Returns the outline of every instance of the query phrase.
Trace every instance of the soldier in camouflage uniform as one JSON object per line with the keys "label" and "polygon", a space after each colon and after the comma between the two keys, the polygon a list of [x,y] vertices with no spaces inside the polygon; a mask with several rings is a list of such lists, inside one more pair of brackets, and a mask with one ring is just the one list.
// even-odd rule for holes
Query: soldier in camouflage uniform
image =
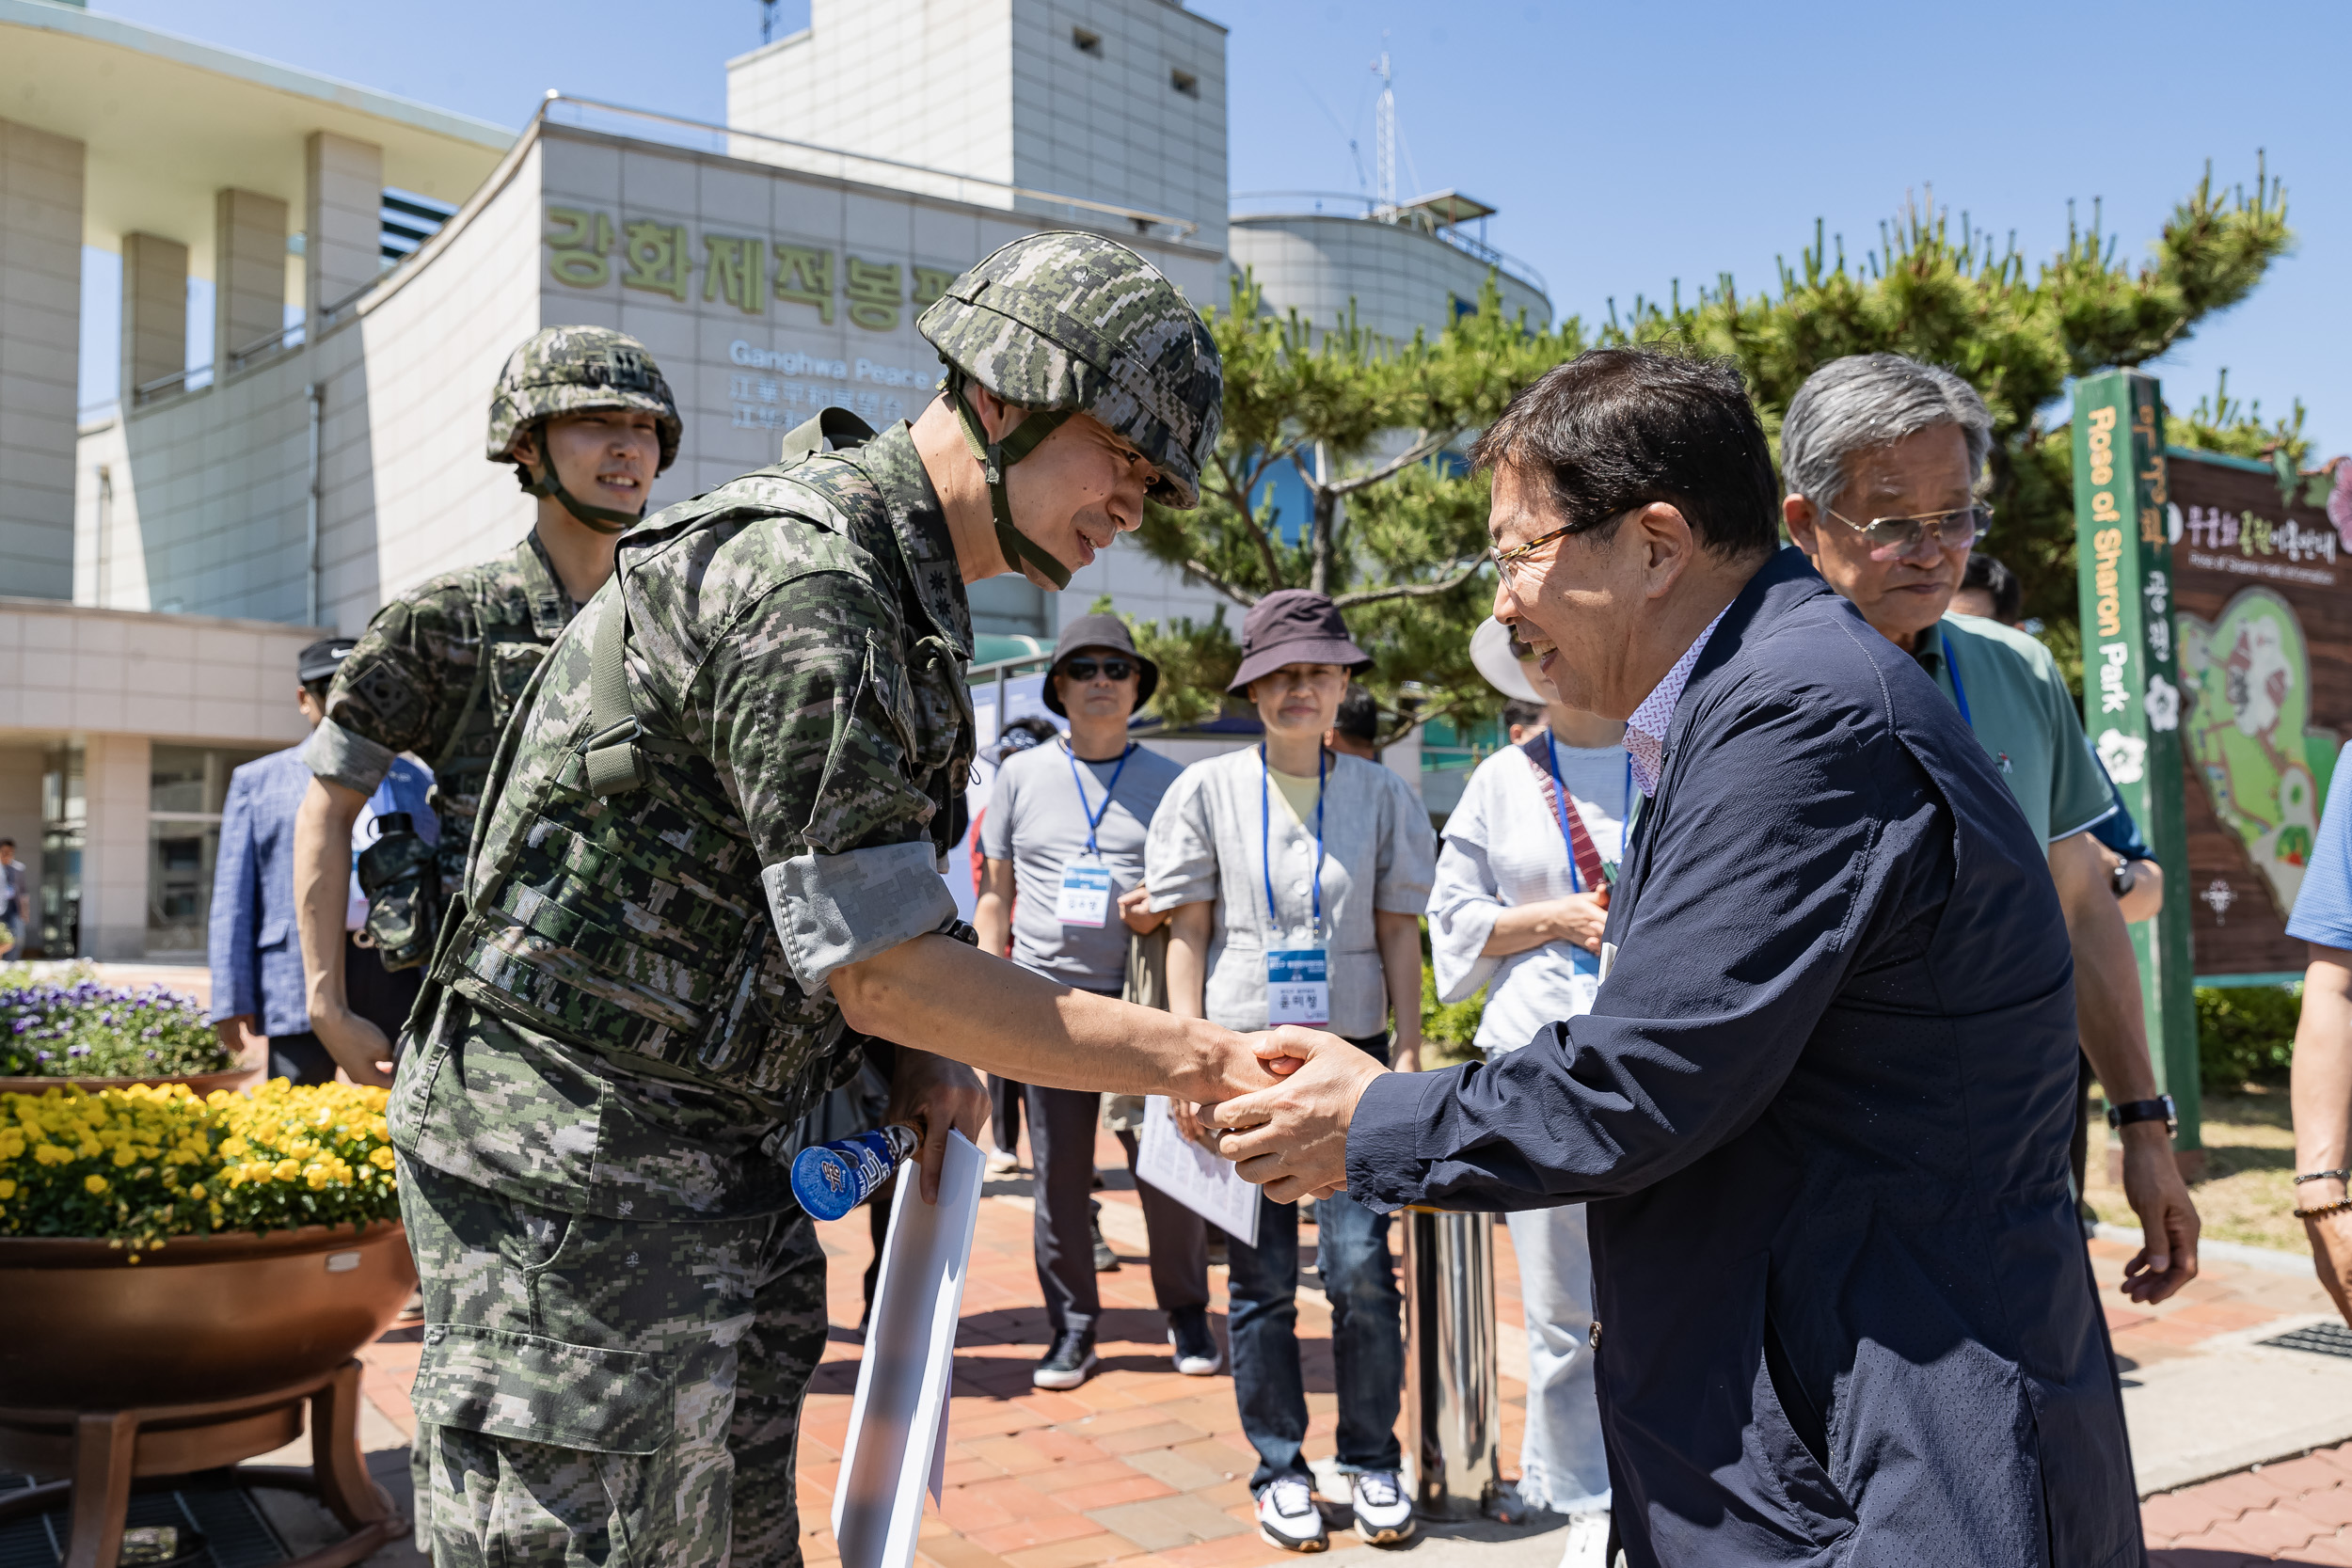
{"label": "soldier in camouflage uniform", "polygon": [[1052,232],[1013,242],[958,280],[919,324],[949,366],[944,394],[915,419],[874,436],[834,412],[787,439],[786,461],[663,512],[623,538],[615,576],[550,652],[499,750],[461,904],[435,963],[390,1107],[406,1218],[424,1280],[427,1328],[413,1398],[430,1466],[436,1568],[601,1562],[794,1565],[801,1556],[791,1465],[802,1394],[825,1340],[824,1258],[774,1156],[813,1102],[873,1053],[892,1083],[887,1117],[922,1132],[920,1197],[933,1201],[949,1128],[977,1136],[986,1100],[964,1061],[1030,1083],[1219,1099],[1268,1079],[1242,1036],[1068,989],[977,951],[939,873],[974,746],[966,584],[1016,563],[1051,587],[1140,520],[1146,496],[1188,508],[1220,420],[1221,372],[1212,339],[1179,292],[1136,254],[1094,235]]}
{"label": "soldier in camouflage uniform", "polygon": [[409,900],[378,900],[370,926],[408,904],[422,927],[414,955],[397,960],[380,930],[387,963],[398,968],[422,961],[440,909],[458,889],[477,806],[498,736],[549,645],[611,573],[616,536],[641,516],[650,481],[675,460],[683,428],[668,386],[642,343],[603,327],[558,326],[539,331],[512,354],[493,393],[486,456],[515,467],[518,484],[538,500],[535,529],[507,555],[430,579],[380,609],[340,670],[305,757],[316,778],[297,817],[297,899],[313,1029],[357,1082],[388,1083],[374,1065],[391,1053],[378,1029],[348,1011],[342,961],[351,825],[398,752],[414,752],[432,769],[438,843]]}

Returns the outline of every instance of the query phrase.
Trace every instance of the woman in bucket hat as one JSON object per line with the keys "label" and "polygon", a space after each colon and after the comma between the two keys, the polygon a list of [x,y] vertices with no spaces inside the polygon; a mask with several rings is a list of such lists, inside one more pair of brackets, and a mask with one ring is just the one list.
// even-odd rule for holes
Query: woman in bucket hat
{"label": "woman in bucket hat", "polygon": [[[1255,703],[1265,732],[1263,744],[1195,764],[1169,789],[1152,824],[1146,862],[1152,910],[1173,911],[1168,989],[1175,1012],[1248,1031],[1285,1022],[1314,1023],[1406,1071],[1419,1066],[1421,981],[1419,923],[1432,878],[1435,843],[1422,803],[1404,780],[1376,763],[1330,752],[1323,744],[1352,674],[1370,665],[1328,596],[1287,589],[1263,597],[1245,617],[1241,665],[1228,689]],[[1394,1433],[1404,1371],[1400,1294],[1389,1266],[1388,1221],[1341,1192],[1317,1204],[1317,1266],[1330,1302],[1339,1401],[1338,1467],[1349,1476],[1358,1534],[1372,1543],[1399,1542],[1414,1530]],[[1302,1448],[1309,1422],[1295,1330],[1298,1211],[1260,1196],[1255,1242],[1231,1237],[1229,1339],[1243,1426],[1261,1460],[1251,1481],[1262,1535],[1277,1547],[1317,1552],[1328,1544]]]}

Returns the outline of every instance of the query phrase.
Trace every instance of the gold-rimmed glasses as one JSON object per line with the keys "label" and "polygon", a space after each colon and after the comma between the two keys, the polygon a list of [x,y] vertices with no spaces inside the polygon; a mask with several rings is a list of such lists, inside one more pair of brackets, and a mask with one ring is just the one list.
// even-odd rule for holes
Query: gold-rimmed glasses
{"label": "gold-rimmed glasses", "polygon": [[1875,518],[1866,523],[1858,523],[1827,507],[1825,513],[1864,538],[1873,560],[1887,561],[1914,554],[1923,537],[1933,537],[1939,551],[1969,549],[1989,529],[1994,510],[1989,504],[1979,502],[1963,507],[1919,515]]}

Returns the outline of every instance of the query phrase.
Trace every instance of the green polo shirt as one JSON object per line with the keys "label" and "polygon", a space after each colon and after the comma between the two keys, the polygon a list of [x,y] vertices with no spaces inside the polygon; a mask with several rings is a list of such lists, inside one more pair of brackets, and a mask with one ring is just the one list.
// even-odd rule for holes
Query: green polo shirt
{"label": "green polo shirt", "polygon": [[1951,614],[1923,634],[1915,657],[1938,687],[1964,709],[1976,736],[1989,752],[2044,846],[2089,829],[2116,810],[2111,791],[2094,763],[2074,701],[2053,657],[2038,640],[1989,619]]}

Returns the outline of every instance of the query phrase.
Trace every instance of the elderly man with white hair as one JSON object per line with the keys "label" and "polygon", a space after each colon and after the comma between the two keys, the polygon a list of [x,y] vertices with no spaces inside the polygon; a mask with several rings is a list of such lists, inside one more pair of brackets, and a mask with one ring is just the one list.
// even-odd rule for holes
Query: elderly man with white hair
{"label": "elderly man with white hair", "polygon": [[1979,394],[1953,372],[1883,353],[1841,357],[1815,372],[1792,401],[1783,423],[1784,519],[1792,540],[1874,628],[1913,657],[1953,703],[1990,755],[2047,852],[2073,953],[2081,1049],[2103,1088],[2122,1139],[2125,1196],[2142,1225],[2145,1245],[2126,1269],[2127,1290],[2138,1301],[2162,1301],[2196,1275],[2199,1220],[2170,1152],[2170,1099],[2157,1095],[2146,1037],[2139,977],[2119,901],[2132,884],[2117,882],[2091,830],[2118,809],[2110,785],[2091,757],[2072,697],[2052,656],[2035,638],[1988,620],[1946,614],[1992,512],[1978,498],[1991,444],[1991,417]]}

